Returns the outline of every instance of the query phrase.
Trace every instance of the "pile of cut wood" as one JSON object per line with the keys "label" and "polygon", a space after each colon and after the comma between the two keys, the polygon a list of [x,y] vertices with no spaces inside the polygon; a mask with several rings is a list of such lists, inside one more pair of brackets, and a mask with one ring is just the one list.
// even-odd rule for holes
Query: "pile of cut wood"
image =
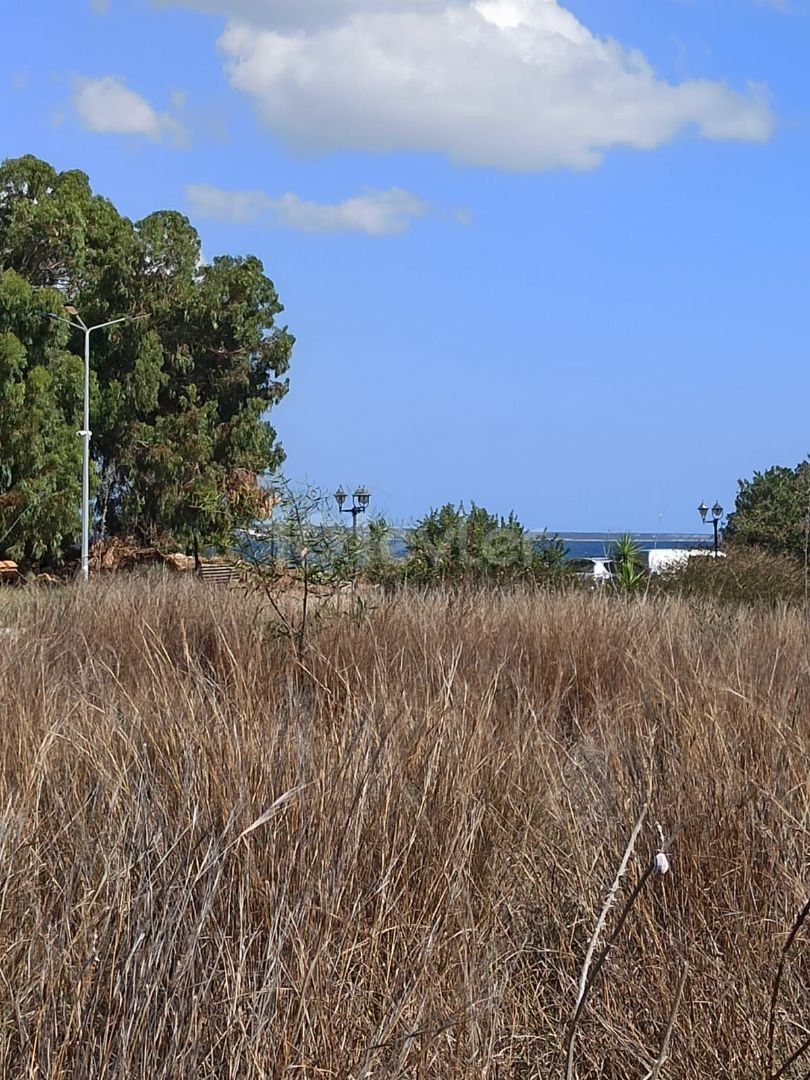
{"label": "pile of cut wood", "polygon": [[18,583],[21,579],[20,571],[16,562],[9,560],[0,560],[0,584],[13,584]]}
{"label": "pile of cut wood", "polygon": [[165,554],[155,547],[141,545],[131,539],[117,537],[93,545],[91,552],[91,568],[97,572],[131,570],[137,567],[149,565],[164,565],[173,570],[184,572],[193,570],[195,565],[194,557],[179,553]]}

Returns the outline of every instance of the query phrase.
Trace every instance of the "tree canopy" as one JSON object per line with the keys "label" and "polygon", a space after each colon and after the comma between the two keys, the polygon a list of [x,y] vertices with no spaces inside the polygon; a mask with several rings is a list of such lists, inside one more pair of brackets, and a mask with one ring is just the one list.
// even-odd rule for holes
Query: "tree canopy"
{"label": "tree canopy", "polygon": [[562,569],[565,552],[562,543],[545,535],[534,541],[513,513],[507,518],[500,517],[473,503],[468,511],[462,506],[447,504],[424,517],[407,535],[408,552],[403,571],[408,579],[419,582],[492,580],[503,581],[544,576]]}
{"label": "tree canopy", "polygon": [[724,532],[725,539],[735,544],[757,546],[771,553],[804,558],[808,543],[808,529],[810,525],[810,459],[799,463],[795,468],[775,466],[763,472],[755,472],[752,480],[740,480],[735,509],[729,516]]}
{"label": "tree canopy", "polygon": [[135,223],[119,213],[110,201],[94,194],[83,172],[60,172],[29,155],[0,165],[0,552],[26,560],[53,558],[75,537],[79,521],[81,441],[76,437],[81,415],[83,334],[44,316],[43,311],[64,315],[65,304],[75,305],[88,327],[125,315],[146,314],[147,318],[114,326],[92,334],[91,447],[98,527],[154,539],[158,535],[219,537],[256,515],[262,499],[254,478],[278,467],[285,456],[265,415],[285,394],[293,337],[275,322],[282,309],[274,286],[258,258],[223,256],[204,263],[198,234],[187,219],[176,211],[158,211]]}

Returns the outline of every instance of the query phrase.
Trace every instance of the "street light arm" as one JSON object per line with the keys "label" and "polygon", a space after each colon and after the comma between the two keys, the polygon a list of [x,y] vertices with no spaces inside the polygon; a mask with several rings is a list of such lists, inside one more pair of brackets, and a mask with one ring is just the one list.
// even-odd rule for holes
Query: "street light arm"
{"label": "street light arm", "polygon": [[148,313],[141,314],[134,316],[126,316],[107,321],[103,323],[88,327],[83,321],[75,322],[53,312],[40,311],[38,313],[54,321],[58,321],[83,332],[88,333],[114,325],[126,322],[132,322],[150,317]]}
{"label": "street light arm", "polygon": [[77,323],[51,312],[42,311],[38,313],[54,321],[58,321],[83,332],[88,329],[83,324]]}
{"label": "street light arm", "polygon": [[103,323],[94,325],[86,328],[88,333],[121,323],[129,321],[129,317],[122,317],[120,318],[114,319]]}
{"label": "street light arm", "polygon": [[149,317],[148,313],[145,313],[134,316],[126,316],[118,318],[86,328],[87,333],[125,322],[131,322],[147,318]]}

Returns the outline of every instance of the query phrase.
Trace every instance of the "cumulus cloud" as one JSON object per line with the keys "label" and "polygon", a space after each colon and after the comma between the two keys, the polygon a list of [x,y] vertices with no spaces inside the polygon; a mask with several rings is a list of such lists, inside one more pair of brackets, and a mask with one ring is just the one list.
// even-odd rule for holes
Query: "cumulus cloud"
{"label": "cumulus cloud", "polygon": [[256,223],[271,226],[284,226],[307,232],[361,232],[375,236],[405,232],[414,218],[423,217],[428,211],[427,204],[410,192],[397,188],[380,191],[370,191],[334,204],[308,201],[293,193],[272,197],[260,191],[230,191],[206,184],[194,184],[186,189],[192,213],[197,216],[236,224]]}
{"label": "cumulus cloud", "polygon": [[77,80],[74,89],[74,106],[82,126],[88,130],[100,133],[115,134],[141,135],[156,141],[167,137],[175,143],[182,143],[186,136],[182,125],[167,113],[159,113],[145,97],[128,87],[122,79],[116,76],[110,75],[95,79],[85,78]]}
{"label": "cumulus cloud", "polygon": [[[675,84],[659,79],[642,53],[597,37],[556,0],[409,1],[377,0],[373,11],[364,0],[333,0],[338,21],[292,29],[259,28],[239,19],[230,23],[219,41],[233,86],[254,98],[264,124],[298,148],[308,152],[348,148],[373,151],[409,150],[443,152],[461,162],[520,170],[594,167],[611,146],[653,149],[690,128],[706,139],[763,140],[770,136],[774,120],[764,93],[754,88],[738,91],[721,82],[696,79]],[[273,12],[292,16],[286,2],[235,1],[232,6],[245,16],[253,6],[267,20]]]}

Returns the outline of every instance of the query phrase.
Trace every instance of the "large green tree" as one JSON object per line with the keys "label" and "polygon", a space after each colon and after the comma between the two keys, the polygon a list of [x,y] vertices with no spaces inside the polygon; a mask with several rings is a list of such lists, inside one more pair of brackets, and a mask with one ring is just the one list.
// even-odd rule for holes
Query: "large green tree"
{"label": "large green tree", "polygon": [[66,330],[53,328],[35,311],[46,290],[35,290],[12,269],[0,271],[0,553],[25,562],[55,559],[79,526],[81,445],[76,433],[81,424],[82,362],[65,349]]}
{"label": "large green tree", "polygon": [[739,489],[734,512],[730,514],[724,532],[724,537],[732,543],[756,546],[775,554],[785,554],[804,559],[808,543],[810,524],[810,460],[804,460],[794,468],[775,466],[763,472],[755,472],[752,480],[739,480]]}
{"label": "large green tree", "polygon": [[[23,157],[0,165],[0,363],[4,377],[0,402],[0,549],[32,558],[52,553],[75,535],[80,444],[75,435],[80,406],[82,335],[39,314],[45,309],[61,313],[73,303],[88,326],[124,315],[144,314],[148,316],[92,335],[93,396],[91,412],[92,452],[98,528],[153,538],[163,535],[221,537],[257,510],[244,479],[277,469],[284,457],[266,413],[288,391],[286,378],[293,338],[275,323],[282,309],[273,283],[256,257],[221,257],[205,264],[198,235],[184,215],[164,210],[132,223],[108,201],[94,194],[83,172],[59,172],[34,157]],[[64,492],[64,502],[43,496],[45,460],[52,475],[53,493]]]}

